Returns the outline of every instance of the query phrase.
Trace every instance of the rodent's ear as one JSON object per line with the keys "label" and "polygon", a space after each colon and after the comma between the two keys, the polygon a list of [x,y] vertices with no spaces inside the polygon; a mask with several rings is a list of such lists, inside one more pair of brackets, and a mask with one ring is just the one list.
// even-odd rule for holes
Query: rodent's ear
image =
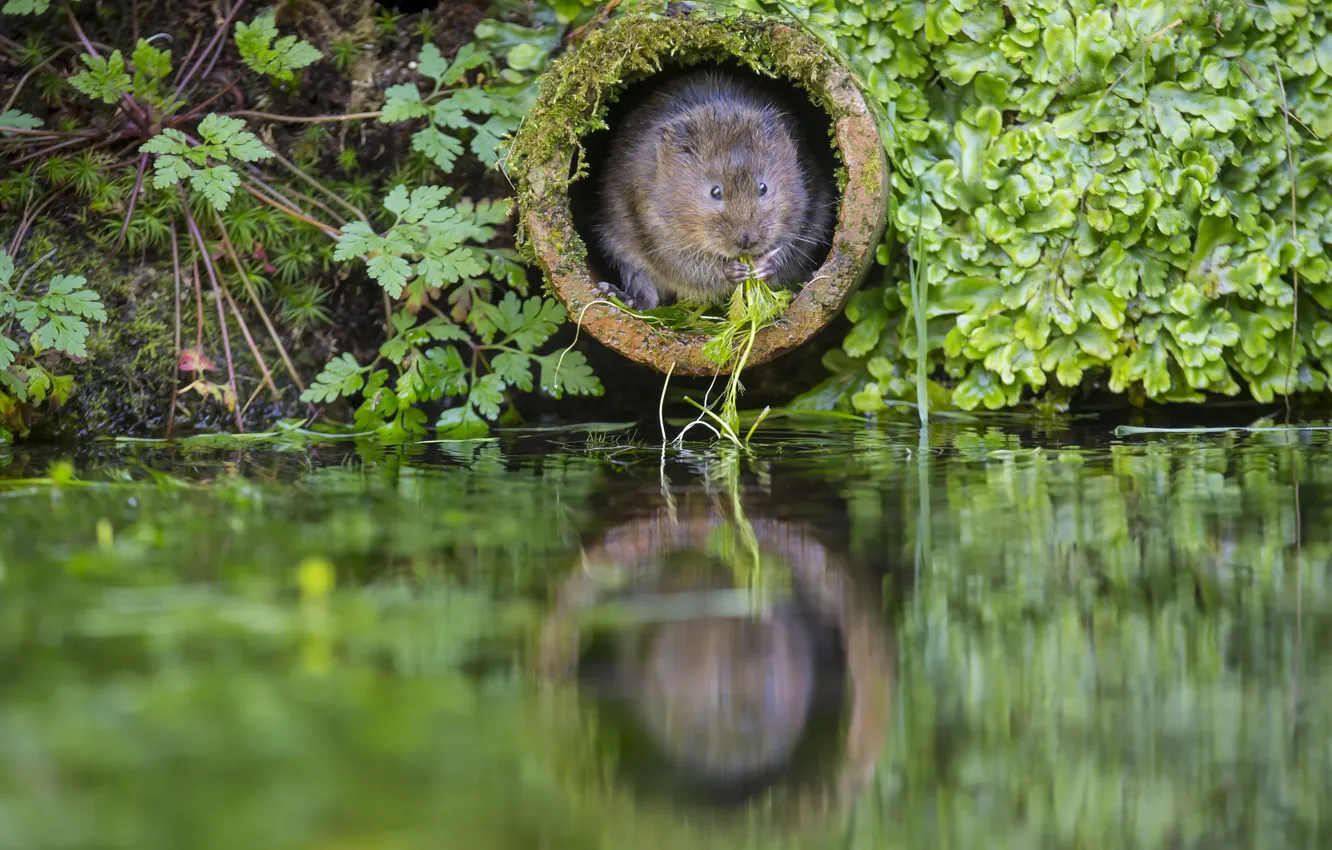
{"label": "rodent's ear", "polygon": [[662,127],[662,140],[664,148],[686,157],[694,155],[692,135],[689,125],[683,121],[669,121]]}

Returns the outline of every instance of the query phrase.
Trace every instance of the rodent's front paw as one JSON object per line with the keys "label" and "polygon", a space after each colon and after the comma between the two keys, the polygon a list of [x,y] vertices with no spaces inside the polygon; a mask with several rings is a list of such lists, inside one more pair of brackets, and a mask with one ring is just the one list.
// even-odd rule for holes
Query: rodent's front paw
{"label": "rodent's front paw", "polygon": [[724,274],[728,281],[738,284],[741,283],[750,276],[750,267],[741,260],[735,259],[726,262],[724,266]]}
{"label": "rodent's front paw", "polygon": [[775,250],[758,258],[753,265],[752,273],[755,278],[762,280],[766,280],[774,274],[777,270],[777,259],[779,251]]}
{"label": "rodent's front paw", "polygon": [[641,311],[643,308],[639,300],[632,297],[618,287],[604,281],[600,281],[596,285],[601,294],[609,298],[613,298],[618,300],[631,310],[637,311]]}

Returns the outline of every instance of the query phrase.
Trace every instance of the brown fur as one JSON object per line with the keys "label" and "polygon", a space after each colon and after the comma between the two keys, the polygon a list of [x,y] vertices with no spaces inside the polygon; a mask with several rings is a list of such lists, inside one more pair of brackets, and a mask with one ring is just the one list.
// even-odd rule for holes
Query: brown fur
{"label": "brown fur", "polygon": [[[600,242],[621,277],[620,296],[632,306],[646,310],[679,297],[710,305],[724,301],[751,270],[737,260],[742,254],[752,257],[752,272],[780,287],[804,282],[814,271],[828,246],[835,201],[829,179],[820,173],[802,143],[793,118],[770,97],[732,76],[711,71],[690,73],[654,93],[625,117],[612,143],[601,186]],[[714,187],[721,188],[721,201],[711,196]],[[759,183],[767,184],[767,193],[760,196]]]}

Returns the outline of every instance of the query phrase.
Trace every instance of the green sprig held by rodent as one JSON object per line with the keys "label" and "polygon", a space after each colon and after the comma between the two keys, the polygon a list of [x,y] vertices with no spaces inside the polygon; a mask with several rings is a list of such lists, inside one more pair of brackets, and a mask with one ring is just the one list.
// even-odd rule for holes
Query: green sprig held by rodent
{"label": "green sprig held by rodent", "polygon": [[[729,305],[726,323],[705,343],[704,356],[719,366],[730,366],[730,372],[718,417],[725,428],[724,435],[739,443],[738,395],[744,391],[740,375],[747,364],[758,331],[775,323],[790,304],[794,293],[788,290],[774,290],[762,279],[752,274],[733,290]],[[742,255],[741,260],[752,268],[752,259]]]}

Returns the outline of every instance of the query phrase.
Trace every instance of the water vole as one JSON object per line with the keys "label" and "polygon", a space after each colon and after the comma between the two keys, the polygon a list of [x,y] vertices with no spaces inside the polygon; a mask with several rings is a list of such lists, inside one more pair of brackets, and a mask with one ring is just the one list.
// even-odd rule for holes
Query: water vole
{"label": "water vole", "polygon": [[788,286],[806,281],[827,251],[836,202],[831,184],[801,140],[794,118],[772,97],[737,77],[714,70],[686,74],[654,92],[623,119],[612,142],[600,187],[600,219],[597,230],[603,250],[620,275],[620,288],[600,284],[636,309],[649,309],[681,297],[708,305],[723,302],[750,271],[739,258],[750,256],[755,274],[774,286]]}

